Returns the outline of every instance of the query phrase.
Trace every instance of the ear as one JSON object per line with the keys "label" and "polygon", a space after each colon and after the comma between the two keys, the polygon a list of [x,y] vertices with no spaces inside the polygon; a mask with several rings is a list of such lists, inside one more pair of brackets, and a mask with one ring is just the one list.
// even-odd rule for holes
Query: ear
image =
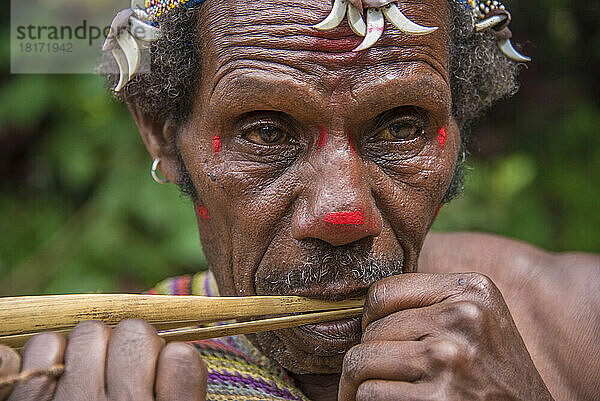
{"label": "ear", "polygon": [[160,158],[160,162],[159,169],[163,176],[172,183],[178,183],[180,178],[179,163],[176,152],[177,126],[172,120],[162,121],[153,120],[150,116],[140,110],[129,101],[127,104],[134,118],[143,141],[149,153],[153,160]]}

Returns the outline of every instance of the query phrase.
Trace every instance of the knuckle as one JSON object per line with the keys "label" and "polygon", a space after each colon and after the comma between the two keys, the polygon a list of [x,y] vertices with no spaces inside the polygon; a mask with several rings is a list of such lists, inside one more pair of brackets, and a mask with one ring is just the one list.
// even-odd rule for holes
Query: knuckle
{"label": "knuckle", "polygon": [[362,342],[365,343],[377,340],[384,336],[387,330],[389,323],[387,318],[382,318],[377,320],[370,322],[364,330],[362,337]]}
{"label": "knuckle", "polygon": [[458,366],[464,362],[466,358],[466,350],[456,342],[448,340],[442,340],[429,344],[428,349],[428,354],[433,366],[438,366],[454,368]]}
{"label": "knuckle", "polygon": [[386,308],[387,303],[387,294],[390,293],[389,289],[390,277],[382,280],[378,281],[371,285],[367,293],[365,303],[365,316],[369,322],[369,320],[373,320],[382,315]]}
{"label": "knuckle", "polygon": [[453,304],[451,308],[451,312],[455,321],[459,323],[463,327],[470,328],[474,328],[482,326],[485,320],[485,313],[482,306],[478,303],[467,301],[460,301]]}
{"label": "knuckle", "polygon": [[60,347],[64,339],[60,334],[53,332],[44,332],[36,335],[29,339],[25,345],[24,352],[35,348],[44,349],[54,349]]}
{"label": "knuckle", "polygon": [[376,395],[377,390],[374,382],[370,381],[365,382],[361,383],[357,390],[356,397],[356,401],[369,401],[374,399]]}
{"label": "knuckle", "polygon": [[109,329],[103,322],[91,320],[82,322],[75,326],[69,335],[69,339],[76,337],[80,337],[87,338],[91,337],[93,338],[105,336],[107,335]]}
{"label": "knuckle", "polygon": [[7,375],[12,373],[16,373],[20,367],[20,357],[18,353],[10,347],[0,344],[0,371],[3,375]]}
{"label": "knuckle", "polygon": [[138,336],[153,336],[157,335],[155,329],[151,325],[144,321],[137,319],[128,319],[120,322],[114,329],[114,333],[119,335],[124,334]]}
{"label": "knuckle", "polygon": [[203,366],[203,362],[198,351],[191,345],[180,342],[174,342],[166,345],[163,352],[164,354],[164,360],[182,367],[198,368]]}
{"label": "knuckle", "polygon": [[485,301],[493,297],[497,290],[495,285],[491,279],[487,276],[483,274],[479,273],[468,273],[466,280],[466,291],[471,294],[475,296],[480,300]]}
{"label": "knuckle", "polygon": [[343,373],[346,377],[352,381],[360,380],[364,367],[363,351],[361,346],[358,345],[353,347],[348,351],[344,357],[343,366]]}

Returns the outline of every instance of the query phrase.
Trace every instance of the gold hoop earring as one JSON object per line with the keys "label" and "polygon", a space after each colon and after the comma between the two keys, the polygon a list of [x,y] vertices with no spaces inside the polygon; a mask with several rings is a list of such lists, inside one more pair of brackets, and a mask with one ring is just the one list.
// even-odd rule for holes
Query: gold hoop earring
{"label": "gold hoop earring", "polygon": [[159,177],[158,172],[158,167],[161,161],[161,159],[159,158],[155,158],[153,162],[151,170],[151,175],[154,180],[158,183],[160,184],[164,184],[169,183],[169,180]]}

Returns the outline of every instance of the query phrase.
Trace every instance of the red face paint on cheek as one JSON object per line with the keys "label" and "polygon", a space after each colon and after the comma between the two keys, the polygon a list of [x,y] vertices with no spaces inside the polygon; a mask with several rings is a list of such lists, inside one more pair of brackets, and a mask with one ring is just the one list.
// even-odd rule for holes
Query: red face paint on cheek
{"label": "red face paint on cheek", "polygon": [[319,127],[320,133],[317,146],[317,150],[319,150],[325,146],[327,142],[327,130],[325,126],[321,126]]}
{"label": "red face paint on cheek", "polygon": [[353,132],[349,132],[348,135],[348,139],[351,153],[355,153],[355,147],[353,138],[352,133]]}
{"label": "red face paint on cheek", "polygon": [[445,126],[442,126],[438,131],[438,135],[437,139],[443,149],[447,139],[447,134]]}
{"label": "red face paint on cheek", "polygon": [[222,145],[220,137],[217,135],[216,134],[213,138],[213,146],[216,154],[217,154],[221,151],[221,147]]}
{"label": "red face paint on cheek", "polygon": [[363,213],[356,211],[341,211],[339,212],[333,212],[327,213],[323,219],[324,222],[337,225],[364,225],[364,217]]}
{"label": "red face paint on cheek", "polygon": [[210,216],[207,209],[204,205],[199,205],[197,208],[197,209],[199,216],[206,220],[211,218],[210,217]]}
{"label": "red face paint on cheek", "polygon": [[436,209],[434,218],[436,218],[438,215],[442,206],[440,203]]}

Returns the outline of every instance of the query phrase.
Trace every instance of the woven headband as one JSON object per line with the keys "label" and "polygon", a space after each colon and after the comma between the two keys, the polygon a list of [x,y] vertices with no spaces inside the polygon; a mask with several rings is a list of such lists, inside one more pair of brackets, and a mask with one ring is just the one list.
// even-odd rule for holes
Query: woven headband
{"label": "woven headband", "polygon": [[[133,78],[140,66],[141,50],[161,37],[160,29],[157,25],[158,18],[173,9],[201,4],[205,0],[132,0],[131,8],[121,11],[113,20],[109,34],[103,47],[103,51],[111,51],[119,67],[120,77],[114,91],[119,92]],[[331,12],[324,20],[313,26],[314,29],[325,31],[333,29],[340,25],[345,17],[353,32],[365,38],[353,52],[365,50],[373,46],[383,34],[386,19],[404,34],[411,35],[424,35],[435,31],[438,27],[425,27],[412,21],[404,15],[396,5],[397,0],[334,0]],[[532,60],[517,52],[512,45],[510,39],[512,35],[508,27],[512,16],[498,0],[464,0],[471,13],[474,32],[490,31],[494,33],[500,50],[509,58],[518,62],[524,62]]]}

